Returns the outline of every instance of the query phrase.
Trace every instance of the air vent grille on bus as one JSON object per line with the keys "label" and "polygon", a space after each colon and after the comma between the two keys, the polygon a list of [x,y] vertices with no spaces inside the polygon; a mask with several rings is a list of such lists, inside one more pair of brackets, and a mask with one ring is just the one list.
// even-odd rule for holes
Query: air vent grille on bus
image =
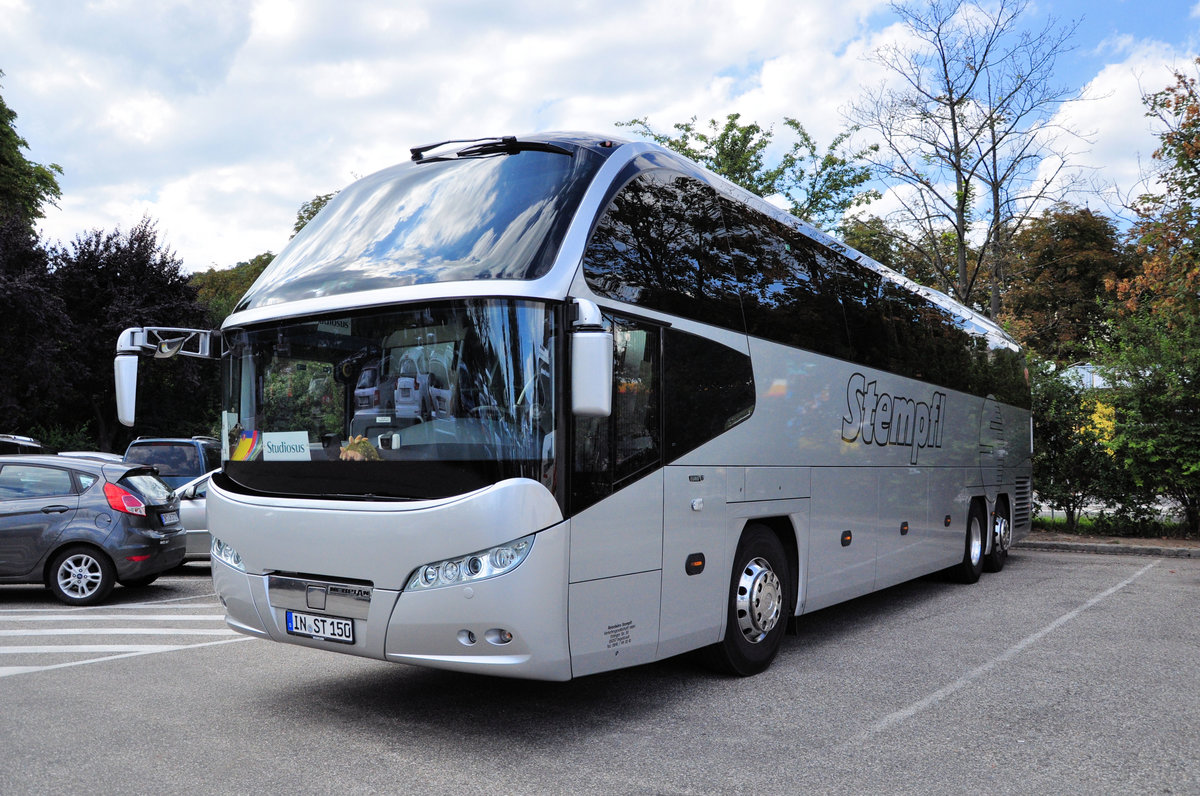
{"label": "air vent grille on bus", "polygon": [[1013,512],[1013,522],[1015,527],[1029,527],[1031,520],[1032,493],[1031,486],[1031,479],[1027,477],[1016,478]]}

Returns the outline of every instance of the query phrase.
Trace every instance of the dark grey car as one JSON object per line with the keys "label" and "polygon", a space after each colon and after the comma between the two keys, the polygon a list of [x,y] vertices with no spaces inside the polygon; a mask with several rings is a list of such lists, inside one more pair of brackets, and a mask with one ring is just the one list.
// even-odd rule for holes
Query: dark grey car
{"label": "dark grey car", "polygon": [[22,455],[0,457],[0,583],[44,583],[59,601],[73,605],[90,605],[104,599],[118,582],[127,587],[147,586],[161,573],[183,562],[186,537],[179,517],[179,501],[168,486],[149,466],[79,458]]}

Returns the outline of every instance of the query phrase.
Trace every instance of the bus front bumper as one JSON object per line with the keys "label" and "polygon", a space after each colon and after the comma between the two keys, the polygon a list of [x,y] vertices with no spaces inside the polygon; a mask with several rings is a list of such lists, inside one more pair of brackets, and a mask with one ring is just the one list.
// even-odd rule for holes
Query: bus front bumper
{"label": "bus front bumper", "polygon": [[[227,626],[244,634],[290,644],[427,667],[500,676],[544,680],[570,680],[571,668],[567,634],[568,523],[561,523],[537,534],[527,559],[510,573],[474,583],[421,591],[399,591],[311,576],[286,578],[245,573],[214,557],[212,567],[215,588],[227,611]],[[298,633],[312,629],[294,614],[340,621],[336,624],[321,622],[314,627],[342,633],[344,619],[352,623],[353,643]],[[290,632],[287,614],[293,614]]]}

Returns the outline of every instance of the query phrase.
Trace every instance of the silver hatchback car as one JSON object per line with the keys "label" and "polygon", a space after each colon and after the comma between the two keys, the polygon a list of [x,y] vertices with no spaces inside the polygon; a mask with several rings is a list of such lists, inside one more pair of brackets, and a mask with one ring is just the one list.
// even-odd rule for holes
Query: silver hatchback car
{"label": "silver hatchback car", "polygon": [[57,599],[69,605],[91,605],[104,599],[118,582],[127,587],[147,586],[161,573],[182,563],[185,552],[185,532],[180,521],[179,500],[150,466],[51,455],[0,455],[0,583],[44,583]]}
{"label": "silver hatchback car", "polygon": [[180,517],[186,533],[186,550],[185,561],[208,561],[210,557],[211,539],[208,529],[206,509],[206,497],[208,484],[214,470],[179,487],[176,491],[176,495],[179,499],[179,509]]}

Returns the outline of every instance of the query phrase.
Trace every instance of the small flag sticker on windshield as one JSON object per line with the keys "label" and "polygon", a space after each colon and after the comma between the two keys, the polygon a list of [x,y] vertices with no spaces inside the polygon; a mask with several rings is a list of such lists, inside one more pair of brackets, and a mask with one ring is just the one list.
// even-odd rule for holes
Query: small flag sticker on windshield
{"label": "small flag sticker on windshield", "polygon": [[261,454],[262,448],[262,439],[259,431],[243,431],[236,448],[231,455],[231,459],[235,461],[249,461],[255,459]]}

